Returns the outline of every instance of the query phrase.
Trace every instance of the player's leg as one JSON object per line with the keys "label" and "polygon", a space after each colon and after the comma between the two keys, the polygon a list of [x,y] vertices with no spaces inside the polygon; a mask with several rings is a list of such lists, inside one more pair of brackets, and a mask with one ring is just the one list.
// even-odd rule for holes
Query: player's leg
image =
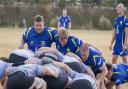
{"label": "player's leg", "polygon": [[122,59],[124,63],[127,63],[128,61],[128,56],[122,56]]}
{"label": "player's leg", "polygon": [[123,51],[122,56],[121,54],[123,62],[126,63],[128,62],[128,50],[124,50],[126,51]]}
{"label": "player's leg", "polygon": [[117,62],[118,57],[120,54],[121,53],[117,51],[119,50],[113,50],[112,63],[112,64],[116,64]]}
{"label": "player's leg", "polygon": [[112,64],[116,64],[117,63],[118,55],[113,55],[112,60]]}
{"label": "player's leg", "polygon": [[[104,81],[106,80],[101,80],[99,85],[99,89],[106,89],[106,87]],[[98,73],[96,76],[97,80],[101,75],[101,73]]]}

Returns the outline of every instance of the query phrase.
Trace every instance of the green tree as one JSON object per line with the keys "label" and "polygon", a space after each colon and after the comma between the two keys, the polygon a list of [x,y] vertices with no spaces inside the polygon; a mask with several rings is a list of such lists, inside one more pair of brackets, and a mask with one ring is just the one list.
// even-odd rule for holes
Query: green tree
{"label": "green tree", "polygon": [[117,3],[123,3],[127,8],[128,6],[128,0],[117,0]]}
{"label": "green tree", "polygon": [[65,8],[66,4],[66,0],[61,0],[58,2],[58,6],[61,8]]}

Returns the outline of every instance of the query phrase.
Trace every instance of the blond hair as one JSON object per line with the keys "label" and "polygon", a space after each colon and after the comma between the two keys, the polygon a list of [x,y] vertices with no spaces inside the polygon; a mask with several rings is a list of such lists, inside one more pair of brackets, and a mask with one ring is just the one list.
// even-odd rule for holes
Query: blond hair
{"label": "blond hair", "polygon": [[120,3],[116,6],[116,10],[118,6],[119,7],[122,7],[123,10],[125,10],[124,4]]}
{"label": "blond hair", "polygon": [[68,39],[68,30],[67,32],[66,28],[63,27],[59,28],[58,34],[59,38],[59,39],[63,40],[64,39]]}

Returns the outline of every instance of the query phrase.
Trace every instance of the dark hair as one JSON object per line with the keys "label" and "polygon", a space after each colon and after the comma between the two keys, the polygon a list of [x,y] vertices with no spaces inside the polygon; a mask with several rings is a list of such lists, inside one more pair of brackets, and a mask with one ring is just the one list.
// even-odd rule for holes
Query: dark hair
{"label": "dark hair", "polygon": [[111,70],[112,68],[112,64],[108,63],[106,63],[106,66],[108,70]]}
{"label": "dark hair", "polygon": [[0,60],[7,62],[8,60],[8,58],[4,57],[0,57]]}
{"label": "dark hair", "polygon": [[44,17],[40,15],[36,15],[35,18],[36,23],[37,22],[41,22],[44,21],[43,18]]}

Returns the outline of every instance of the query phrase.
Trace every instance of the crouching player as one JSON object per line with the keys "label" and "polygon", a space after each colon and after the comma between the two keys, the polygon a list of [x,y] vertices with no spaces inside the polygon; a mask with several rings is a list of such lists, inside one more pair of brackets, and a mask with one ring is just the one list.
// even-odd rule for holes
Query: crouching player
{"label": "crouching player", "polygon": [[128,64],[127,64],[121,63],[123,64],[106,64],[106,65],[108,69],[107,80],[108,78],[109,82],[107,82],[107,89],[112,89],[112,88],[115,84],[116,88],[117,89],[122,89],[122,84],[123,84],[128,81]]}
{"label": "crouching player", "polygon": [[105,78],[108,72],[107,68],[105,64],[105,60],[102,56],[100,51],[94,47],[88,44],[84,43],[83,44],[80,48],[80,50],[82,58],[83,63],[88,66],[91,67],[91,68],[94,73],[96,77],[97,83],[99,85],[100,89],[104,89],[105,88],[104,81]]}

